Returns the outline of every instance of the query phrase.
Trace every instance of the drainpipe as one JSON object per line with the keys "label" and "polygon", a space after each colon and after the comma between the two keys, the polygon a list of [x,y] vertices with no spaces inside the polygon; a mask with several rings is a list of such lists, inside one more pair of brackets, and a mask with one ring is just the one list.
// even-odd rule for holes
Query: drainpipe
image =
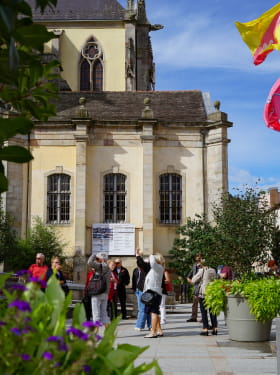
{"label": "drainpipe", "polygon": [[202,185],[203,191],[203,215],[205,218],[208,213],[207,205],[206,184],[206,137],[207,131],[206,129],[202,129],[200,130],[202,145],[202,181],[203,187]]}
{"label": "drainpipe", "polygon": [[[28,228],[29,218],[29,197],[30,179],[30,161],[28,161],[27,164],[27,176],[26,193],[26,206],[25,221],[26,219],[25,226],[25,237],[27,237]],[[28,148],[29,153],[30,151],[30,131],[27,136]]]}

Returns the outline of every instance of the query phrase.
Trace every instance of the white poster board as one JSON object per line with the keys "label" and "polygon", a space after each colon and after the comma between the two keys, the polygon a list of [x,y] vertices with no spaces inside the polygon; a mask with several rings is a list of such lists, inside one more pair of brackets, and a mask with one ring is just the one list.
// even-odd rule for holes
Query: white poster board
{"label": "white poster board", "polygon": [[92,224],[92,250],[93,254],[100,252],[105,252],[109,255],[115,255],[119,256],[134,255],[135,253],[135,226],[131,224]]}

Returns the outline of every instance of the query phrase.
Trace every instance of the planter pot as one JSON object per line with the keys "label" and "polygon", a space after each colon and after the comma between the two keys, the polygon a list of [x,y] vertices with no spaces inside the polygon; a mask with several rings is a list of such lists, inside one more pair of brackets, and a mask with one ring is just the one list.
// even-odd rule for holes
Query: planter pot
{"label": "planter pot", "polygon": [[272,321],[268,321],[263,323],[255,320],[254,316],[250,313],[248,304],[246,298],[239,297],[235,296],[227,296],[227,303],[226,320],[229,332],[229,339],[236,341],[266,341],[270,339],[271,325]]}

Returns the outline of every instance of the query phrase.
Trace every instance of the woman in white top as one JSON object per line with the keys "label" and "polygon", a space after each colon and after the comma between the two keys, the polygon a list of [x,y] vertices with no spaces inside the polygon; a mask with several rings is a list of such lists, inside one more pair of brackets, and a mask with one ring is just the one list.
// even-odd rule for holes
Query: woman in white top
{"label": "woman in white top", "polygon": [[150,255],[149,259],[150,265],[150,271],[146,275],[144,287],[143,292],[150,290],[157,293],[153,303],[151,306],[145,306],[145,313],[151,314],[152,322],[152,326],[151,333],[143,337],[148,338],[155,338],[159,336],[163,336],[163,335],[160,323],[160,314],[159,307],[161,302],[162,294],[162,285],[164,269],[162,264],[164,264],[164,260],[161,254],[157,254],[153,255]]}

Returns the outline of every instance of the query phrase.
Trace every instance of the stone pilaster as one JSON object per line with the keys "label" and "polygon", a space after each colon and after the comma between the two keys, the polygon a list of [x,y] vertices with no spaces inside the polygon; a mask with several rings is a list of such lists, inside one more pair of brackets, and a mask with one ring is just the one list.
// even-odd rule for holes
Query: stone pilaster
{"label": "stone pilaster", "polygon": [[141,136],[143,151],[143,250],[145,254],[152,254],[154,251],[153,247],[154,225],[154,196],[153,192],[154,188],[154,180],[153,149],[153,143],[154,139],[153,134],[153,128],[156,121],[148,120],[141,121],[142,129],[142,136]]}
{"label": "stone pilaster", "polygon": [[82,119],[73,120],[76,126],[75,138],[76,140],[76,186],[75,190],[76,194],[75,199],[75,254],[80,254],[84,256],[86,253],[86,171],[87,153],[88,133],[87,129],[90,122],[90,120]]}
{"label": "stone pilaster", "polygon": [[228,191],[228,144],[230,141],[227,135],[227,129],[232,126],[232,123],[227,120],[227,114],[217,111],[208,115],[208,134],[206,138],[206,145],[207,159],[206,163],[207,177],[208,201],[209,215],[211,212],[212,203],[217,201],[223,192]]}

